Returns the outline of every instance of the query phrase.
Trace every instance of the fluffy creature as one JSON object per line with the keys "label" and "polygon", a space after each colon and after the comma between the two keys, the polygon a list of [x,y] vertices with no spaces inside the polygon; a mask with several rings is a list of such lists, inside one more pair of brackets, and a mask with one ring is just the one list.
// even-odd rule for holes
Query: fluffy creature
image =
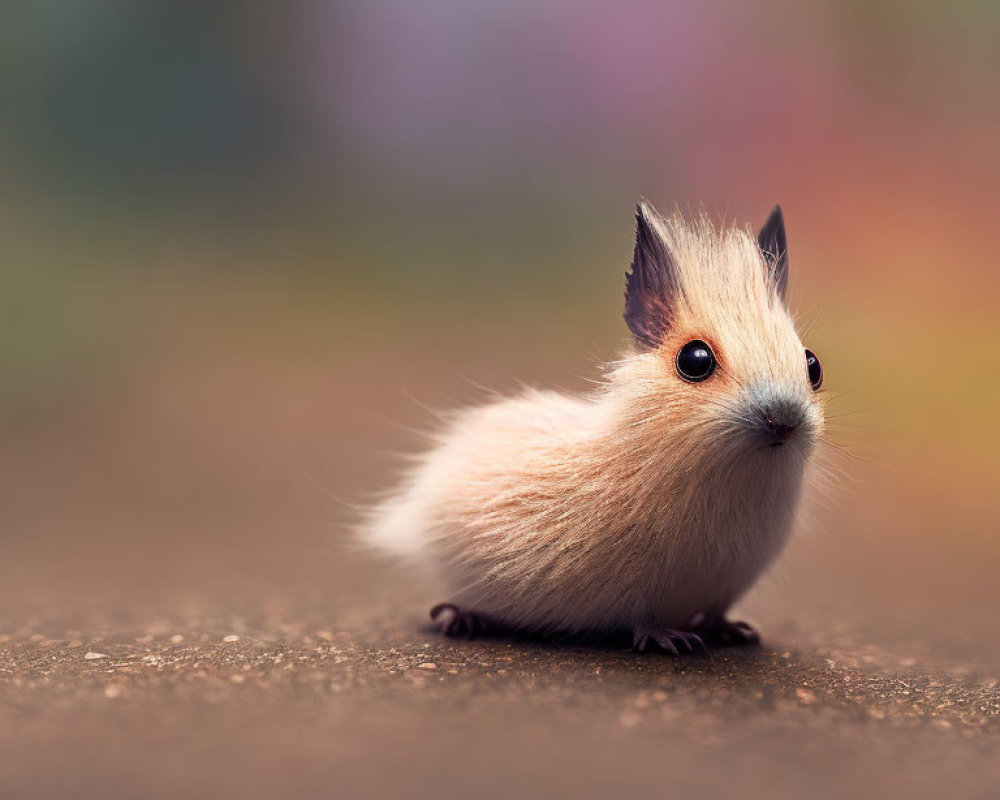
{"label": "fluffy creature", "polygon": [[756,238],[742,229],[716,230],[707,219],[662,218],[648,204],[640,204],[624,316],[635,340],[632,352],[609,366],[600,388],[583,397],[533,389],[511,398],[454,413],[436,439],[436,447],[419,459],[400,489],[372,511],[366,535],[378,547],[435,567],[448,585],[448,599],[430,612],[444,634],[470,636],[491,628],[546,634],[600,634],[628,630],[639,650],[657,647],[672,653],[704,649],[705,645],[755,643],[759,637],[747,623],[729,621],[725,614],[779,554],[790,535],[807,465],[823,427],[820,361],[801,344],[785,302],[788,262],[784,221],[777,206]]}

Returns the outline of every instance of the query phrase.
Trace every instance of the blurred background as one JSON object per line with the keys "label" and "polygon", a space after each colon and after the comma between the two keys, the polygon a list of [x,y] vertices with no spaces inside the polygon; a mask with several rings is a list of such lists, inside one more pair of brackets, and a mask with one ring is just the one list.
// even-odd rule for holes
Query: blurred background
{"label": "blurred background", "polygon": [[826,370],[833,436],[848,452],[833,504],[817,510],[803,541],[747,605],[754,618],[795,646],[853,634],[994,670],[1000,663],[995,621],[1000,427],[1000,277],[995,230],[1000,169],[1000,6],[987,0],[759,2],[359,0],[269,3],[43,2],[5,5],[0,35],[0,633],[10,637],[141,636],[191,629],[291,635],[313,627],[415,629],[434,591],[387,576],[380,564],[346,546],[347,507],[392,484],[399,452],[417,448],[430,412],[525,383],[579,390],[628,343],[620,309],[637,198],[757,228],[776,201],[785,209],[791,252],[791,299]]}

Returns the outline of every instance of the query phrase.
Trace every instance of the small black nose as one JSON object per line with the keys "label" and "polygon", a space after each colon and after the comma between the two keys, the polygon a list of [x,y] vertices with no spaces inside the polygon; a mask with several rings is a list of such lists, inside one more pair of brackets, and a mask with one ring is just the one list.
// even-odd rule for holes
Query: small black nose
{"label": "small black nose", "polygon": [[778,444],[783,443],[794,433],[798,426],[797,424],[788,424],[776,422],[769,417],[765,419],[765,426],[774,443]]}

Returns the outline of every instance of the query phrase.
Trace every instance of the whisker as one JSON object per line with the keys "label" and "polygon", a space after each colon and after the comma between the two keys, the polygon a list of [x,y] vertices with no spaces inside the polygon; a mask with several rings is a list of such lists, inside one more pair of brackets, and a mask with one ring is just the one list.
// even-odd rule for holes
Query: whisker
{"label": "whisker", "polygon": [[835,414],[826,414],[825,418],[829,420],[834,419],[862,414],[870,413],[877,410],[876,408],[870,408],[866,409],[860,409],[842,412]]}
{"label": "whisker", "polygon": [[820,436],[820,441],[832,448],[840,454],[852,460],[872,466],[881,466],[876,462],[851,452],[847,448],[847,446],[839,444],[824,436]]}

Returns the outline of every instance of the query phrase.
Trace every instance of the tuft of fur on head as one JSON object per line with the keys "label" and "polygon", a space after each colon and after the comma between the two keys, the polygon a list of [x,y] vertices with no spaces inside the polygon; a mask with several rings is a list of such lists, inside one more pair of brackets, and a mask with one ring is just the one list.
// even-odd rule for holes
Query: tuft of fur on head
{"label": "tuft of fur on head", "polygon": [[[660,217],[648,204],[640,204],[624,317],[635,338],[635,350],[607,367],[603,383],[586,396],[529,390],[517,396],[455,413],[436,437],[436,445],[417,460],[400,489],[371,512],[367,540],[388,551],[434,566],[448,585],[452,601],[526,630],[575,632],[632,628],[646,620],[678,626],[698,613],[725,611],[773,561],[789,535],[809,459],[823,428],[822,404],[810,385],[803,348],[784,300],[788,263],[782,215],[777,207],[757,238],[741,229],[718,230],[703,216],[693,221]],[[716,369],[706,380],[691,382],[678,375],[677,352],[692,339],[710,345]],[[777,424],[793,432],[779,442],[773,434]]]}

